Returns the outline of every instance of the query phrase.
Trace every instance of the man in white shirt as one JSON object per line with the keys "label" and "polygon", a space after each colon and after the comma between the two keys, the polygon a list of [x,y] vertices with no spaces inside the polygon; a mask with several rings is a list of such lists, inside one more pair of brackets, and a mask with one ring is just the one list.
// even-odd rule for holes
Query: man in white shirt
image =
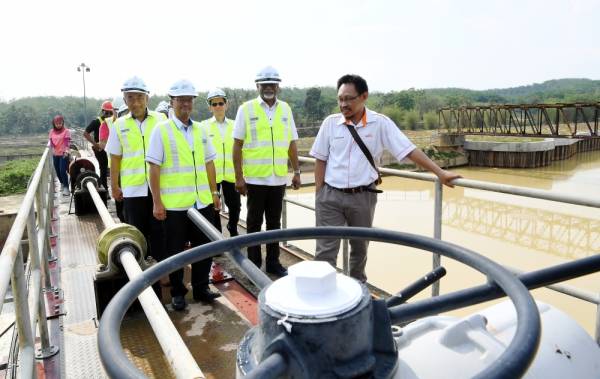
{"label": "man in white shirt", "polygon": [[[368,96],[368,87],[366,81],[358,75],[344,75],[337,82],[338,102],[341,113],[330,115],[323,122],[310,152],[311,156],[315,157],[316,226],[341,226],[372,227],[378,191],[375,186],[380,182],[380,176],[358,144],[350,128],[357,133],[372,157],[374,164],[378,164],[385,148],[399,161],[406,157],[410,158],[413,162],[437,175],[442,183],[452,187],[451,181],[461,176],[441,169],[410,141],[388,117],[369,110],[365,106]],[[364,283],[367,279],[365,272],[368,242],[361,240],[350,240],[350,275]],[[335,267],[339,250],[340,239],[317,239],[315,259],[325,261]]]}
{"label": "man in white shirt", "polygon": [[148,186],[148,169],[145,159],[145,154],[148,149],[151,132],[157,124],[165,118],[162,114],[148,110],[148,89],[145,83],[141,78],[135,76],[126,80],[123,84],[121,90],[130,113],[118,119],[110,125],[110,130],[105,150],[110,154],[110,174],[112,195],[116,202],[123,201],[123,206],[125,221],[139,230],[145,236],[148,247],[148,254],[160,261],[164,252],[163,224],[152,217],[152,196]]}
{"label": "man in white shirt", "polygon": [[[180,80],[173,84],[168,92],[173,108],[173,117],[161,123],[152,132],[149,148],[146,155],[146,160],[150,165],[150,185],[153,196],[153,216],[159,220],[164,220],[167,256],[178,254],[185,249],[187,241],[194,247],[211,241],[199,230],[187,216],[187,211],[194,206],[210,223],[215,224],[215,210],[220,209],[220,202],[216,186],[214,161],[216,153],[212,144],[201,125],[190,118],[197,93],[192,83],[187,80]],[[208,284],[212,257],[192,264],[192,280],[193,298],[198,301],[211,302],[221,295],[210,290]],[[188,291],[183,281],[183,268],[169,274],[171,284],[172,308],[178,311],[184,310],[187,304],[185,296]]]}
{"label": "man in white shirt", "polygon": [[[296,189],[300,188],[300,174],[296,142],[298,136],[289,104],[277,99],[281,80],[278,71],[268,65],[258,73],[255,79],[259,97],[244,103],[238,110],[233,131],[234,142],[233,149],[233,158],[235,171],[236,189],[241,195],[247,195],[247,233],[260,232],[265,217],[267,230],[280,229],[283,198],[288,175],[288,157],[291,162],[294,173],[291,186]],[[287,271],[279,261],[279,243],[267,244],[266,271],[277,276],[287,275]],[[247,250],[249,259],[260,268],[262,263],[260,246],[249,246]]]}

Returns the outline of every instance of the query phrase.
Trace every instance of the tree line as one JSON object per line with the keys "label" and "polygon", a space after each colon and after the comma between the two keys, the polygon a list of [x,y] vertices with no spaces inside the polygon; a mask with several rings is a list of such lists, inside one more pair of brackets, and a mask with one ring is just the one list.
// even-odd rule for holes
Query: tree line
{"label": "tree line", "polygon": [[[419,128],[430,129],[437,127],[438,120],[437,111],[441,107],[484,104],[526,103],[600,102],[600,80],[578,79],[559,79],[531,85],[502,89],[493,89],[480,91],[456,88],[430,89],[410,89],[385,93],[377,92],[370,93],[367,106],[392,118],[401,128],[414,130]],[[64,96],[66,97],[28,97],[0,103],[0,136],[37,134],[47,131],[51,126],[51,119],[57,114],[62,114],[65,118],[67,126],[71,128],[84,127],[87,122],[98,116],[101,102],[108,99],[87,98],[87,108],[84,110],[82,97]],[[313,87],[309,88],[283,88],[279,97],[290,104],[298,127],[317,126],[328,114],[337,112],[337,89],[330,87]],[[234,118],[238,107],[244,102],[257,96],[256,91],[252,89],[225,88],[229,103],[228,118]],[[206,93],[201,93],[196,103],[193,118],[199,120],[207,119],[211,115],[204,100]],[[168,100],[167,96],[152,95],[150,99],[150,108],[154,109],[161,100]]]}

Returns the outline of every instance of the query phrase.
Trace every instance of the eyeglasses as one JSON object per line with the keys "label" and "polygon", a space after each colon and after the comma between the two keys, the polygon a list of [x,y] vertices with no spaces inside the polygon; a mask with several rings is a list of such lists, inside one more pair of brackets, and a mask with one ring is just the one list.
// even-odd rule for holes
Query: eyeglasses
{"label": "eyeglasses", "polygon": [[225,105],[225,102],[215,102],[210,104],[212,107],[223,106]]}
{"label": "eyeglasses", "polygon": [[342,98],[343,97],[338,97],[337,101],[339,102],[337,103],[349,103],[355,100],[361,96],[359,95],[355,95],[357,96],[350,96]]}

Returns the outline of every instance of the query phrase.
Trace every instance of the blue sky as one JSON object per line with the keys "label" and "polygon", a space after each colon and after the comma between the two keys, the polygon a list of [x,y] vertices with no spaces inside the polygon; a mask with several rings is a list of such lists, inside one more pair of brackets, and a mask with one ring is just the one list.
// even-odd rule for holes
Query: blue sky
{"label": "blue sky", "polygon": [[82,95],[82,78],[75,68],[83,61],[92,68],[86,79],[88,96],[111,98],[118,94],[122,81],[133,74],[143,76],[153,93],[164,94],[171,83],[180,78],[189,78],[201,91],[218,86],[252,88],[254,75],[263,65],[271,64],[280,70],[284,86],[334,85],[337,78],[346,73],[358,73],[367,79],[372,90],[386,91],[410,88],[455,87],[478,89],[511,87],[565,77],[600,79],[600,51],[596,24],[600,16],[600,1],[591,0],[453,1],[434,0],[408,1],[311,0],[293,1],[160,1],[122,0],[87,1],[65,0],[47,1],[9,0],[1,3],[3,55],[0,73],[0,100],[39,95]]}

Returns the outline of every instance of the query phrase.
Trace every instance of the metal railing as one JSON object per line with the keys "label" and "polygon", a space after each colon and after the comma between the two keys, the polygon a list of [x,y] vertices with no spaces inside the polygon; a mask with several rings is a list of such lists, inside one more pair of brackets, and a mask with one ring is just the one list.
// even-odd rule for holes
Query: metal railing
{"label": "metal railing", "polygon": [[[53,291],[50,275],[49,262],[54,260],[50,238],[54,236],[52,225],[54,214],[55,174],[52,166],[50,150],[46,148],[40,161],[30,180],[28,189],[11,228],[0,257],[0,297],[3,301],[0,305],[0,312],[5,302],[9,283],[14,297],[15,320],[18,336],[19,357],[18,378],[37,378],[37,371],[35,367],[35,359],[42,359],[52,356],[58,352],[58,347],[50,344],[48,329],[44,291]],[[27,266],[24,266],[21,242],[26,230],[29,248]],[[36,352],[35,345],[36,335],[40,338],[40,347]]]}
{"label": "metal railing", "polygon": [[[532,189],[515,186],[480,181],[460,178],[452,182],[454,186],[474,189],[552,201],[596,208],[600,208],[600,200],[565,194],[555,193],[549,191]],[[378,168],[382,174],[416,180],[434,182],[434,212],[433,237],[441,240],[442,230],[442,214],[443,186],[436,176],[431,174],[412,172],[386,168]],[[596,305],[595,330],[594,336],[596,341],[600,346],[600,295],[571,286],[562,284],[555,284],[545,287],[552,290]],[[287,202],[314,211],[315,207],[285,197],[283,202],[282,221],[282,228],[287,228]],[[344,239],[343,272],[347,274],[348,270],[348,260],[347,241]],[[433,254],[432,267],[435,271],[441,264],[440,254]],[[432,284],[432,296],[438,296],[440,292],[439,281]],[[316,159],[305,157],[299,157],[300,162],[309,163],[314,163]],[[517,275],[522,272],[512,268],[507,268]]]}

